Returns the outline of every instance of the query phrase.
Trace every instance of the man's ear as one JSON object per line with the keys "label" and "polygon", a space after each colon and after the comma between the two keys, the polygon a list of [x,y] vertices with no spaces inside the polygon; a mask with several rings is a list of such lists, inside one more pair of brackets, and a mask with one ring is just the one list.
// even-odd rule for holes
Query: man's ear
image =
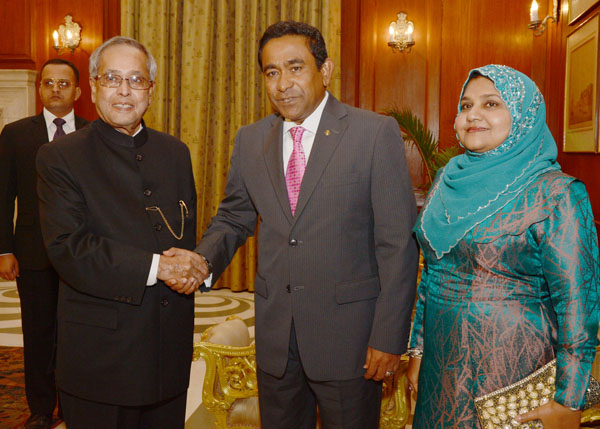
{"label": "man's ear", "polygon": [[81,94],[81,90],[79,86],[78,85],[75,89],[75,101],[76,101],[80,98]]}
{"label": "man's ear", "polygon": [[157,82],[153,82],[151,86],[148,90],[149,91],[148,95],[149,97],[148,101],[148,105],[150,105],[151,104],[154,91],[156,83]]}
{"label": "man's ear", "polygon": [[324,87],[328,87],[332,77],[334,66],[333,60],[329,58],[327,58],[322,65],[320,71],[321,74]]}
{"label": "man's ear", "polygon": [[96,79],[95,79],[91,77],[90,76],[89,81],[91,92],[91,99],[94,104],[95,104],[96,100]]}

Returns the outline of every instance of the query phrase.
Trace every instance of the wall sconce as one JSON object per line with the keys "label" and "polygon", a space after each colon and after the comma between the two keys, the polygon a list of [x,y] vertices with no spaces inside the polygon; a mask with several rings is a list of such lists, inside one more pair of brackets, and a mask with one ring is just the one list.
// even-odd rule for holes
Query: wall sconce
{"label": "wall sconce", "polygon": [[397,19],[395,22],[391,22],[389,26],[389,37],[388,46],[390,46],[394,52],[397,51],[410,53],[412,46],[416,44],[413,39],[414,25],[412,21],[406,21],[407,14],[403,12],[397,13]]}
{"label": "wall sconce", "polygon": [[81,39],[80,32],[81,34],[81,26],[72,20],[73,19],[71,15],[66,15],[64,19],[65,20],[64,24],[59,25],[58,30],[53,31],[53,46],[61,56],[65,49],[70,49],[72,53],[79,46]]}
{"label": "wall sconce", "polygon": [[555,23],[558,22],[559,12],[559,0],[553,0],[553,4],[552,15],[548,15],[542,20],[539,19],[538,12],[538,4],[536,0],[532,0],[530,11],[530,22],[528,26],[529,29],[533,30],[535,36],[539,36],[545,32],[548,20],[553,20]]}

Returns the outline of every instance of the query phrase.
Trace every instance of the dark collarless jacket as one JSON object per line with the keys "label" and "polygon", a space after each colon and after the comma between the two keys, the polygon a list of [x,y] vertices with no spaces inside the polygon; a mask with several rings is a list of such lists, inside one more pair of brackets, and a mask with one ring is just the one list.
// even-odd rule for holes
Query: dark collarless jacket
{"label": "dark collarless jacket", "polygon": [[[51,267],[42,241],[39,218],[38,199],[36,188],[37,178],[35,166],[35,160],[38,149],[48,141],[47,128],[43,113],[16,121],[5,126],[0,135],[0,254],[11,253],[15,254],[21,269],[40,270]],[[75,116],[75,125],[77,130],[88,124],[88,120]],[[16,196],[18,205],[16,227],[13,222]]]}
{"label": "dark collarless jacket", "polygon": [[[191,363],[194,314],[193,295],[179,295],[160,281],[153,286],[146,286],[153,255],[174,246],[193,250],[196,238],[196,194],[189,151],[185,144],[171,136],[146,128],[134,138],[118,132],[101,120],[96,120],[89,127],[64,137],[55,143],[44,145],[38,152],[37,162],[42,232],[50,260],[60,276],[58,319],[57,380],[60,388],[79,397],[99,402],[128,406],[150,404],[179,395],[187,390]],[[159,207],[176,235],[181,231],[182,217],[179,200],[187,205],[187,217],[184,210],[184,235],[182,240],[176,240],[157,211],[148,211],[147,207]]]}
{"label": "dark collarless jacket", "polygon": [[256,339],[258,367],[275,376],[281,376],[286,368],[291,324],[293,319],[302,364],[309,378],[320,381],[349,379],[362,376],[368,346],[389,353],[402,354],[406,348],[416,287],[417,249],[411,230],[416,218],[415,201],[405,159],[403,142],[397,123],[391,118],[345,105],[330,96],[323,112],[304,174],[295,215],[291,213],[285,182],[282,151],[282,117],[274,115],[240,129],[236,137],[226,188],[226,195],[196,251],[211,260],[215,279],[221,274],[238,248],[254,230],[258,219],[258,266],[255,285]]}

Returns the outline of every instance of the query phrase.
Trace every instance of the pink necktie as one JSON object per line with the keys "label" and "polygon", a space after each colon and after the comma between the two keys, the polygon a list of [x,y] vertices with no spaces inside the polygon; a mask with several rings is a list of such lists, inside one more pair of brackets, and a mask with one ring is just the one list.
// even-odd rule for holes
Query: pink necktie
{"label": "pink necktie", "polygon": [[286,183],[292,215],[294,216],[299,194],[302,181],[306,166],[305,154],[301,143],[303,133],[305,130],[302,126],[297,126],[290,129],[290,133],[293,139],[293,150],[289,160],[286,175]]}

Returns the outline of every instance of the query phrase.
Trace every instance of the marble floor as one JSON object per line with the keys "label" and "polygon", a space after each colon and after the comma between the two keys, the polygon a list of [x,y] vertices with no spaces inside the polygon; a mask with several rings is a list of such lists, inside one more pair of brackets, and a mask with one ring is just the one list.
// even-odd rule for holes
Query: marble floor
{"label": "marble floor", "polygon": [[[195,301],[195,341],[199,340],[199,336],[207,327],[225,320],[228,316],[236,315],[243,319],[249,327],[250,335],[254,338],[254,298],[253,293],[245,292],[232,292],[228,289],[221,289],[202,294],[196,294]],[[21,327],[19,300],[15,282],[0,281],[0,346],[23,347]],[[191,375],[186,414],[186,429],[199,428],[198,422],[206,420],[205,410],[200,407],[202,400],[202,384],[205,372],[205,362],[201,359],[192,363]],[[203,423],[201,427],[208,429],[208,425]],[[65,428],[63,423],[56,428]]]}

